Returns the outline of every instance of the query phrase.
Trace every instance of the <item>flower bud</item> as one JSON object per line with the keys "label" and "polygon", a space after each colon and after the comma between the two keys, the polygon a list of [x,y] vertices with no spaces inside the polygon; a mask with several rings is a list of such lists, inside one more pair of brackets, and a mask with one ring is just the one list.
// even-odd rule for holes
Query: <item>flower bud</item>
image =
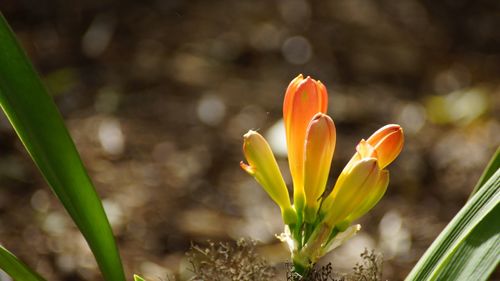
{"label": "flower bud", "polygon": [[321,196],[325,189],[335,148],[336,140],[336,132],[333,120],[328,116],[318,112],[311,121],[308,127],[305,148],[304,181],[304,189],[306,201],[305,212],[305,220],[312,224],[316,218]]}
{"label": "flower bud", "polygon": [[382,169],[391,163],[398,156],[402,149],[404,141],[404,136],[402,128],[398,125],[394,124],[390,124],[383,127],[378,130],[365,141],[375,149],[377,153],[377,157],[380,168]]}
{"label": "flower bud", "polygon": [[[402,128],[398,125],[386,125],[377,131],[367,140],[361,140],[356,148],[356,152],[344,169],[338,179],[333,191],[324,201],[320,212],[323,217],[327,217],[326,222],[344,228],[353,221],[372,209],[381,198],[387,189],[389,178],[389,172],[383,169],[395,159],[399,154],[403,146],[404,138]],[[359,190],[355,188],[351,188],[342,196],[338,195],[344,191],[343,186],[354,186],[350,183],[346,184],[351,177],[359,176],[361,180],[365,177],[361,172],[360,167],[367,164],[360,165],[365,161],[375,161],[377,165],[373,172],[362,185],[358,186]],[[349,198],[352,204],[348,208],[344,208],[344,212],[334,212],[329,210],[339,210],[339,198]],[[348,192],[358,192],[362,197],[356,196]]]}
{"label": "flower bud", "polygon": [[285,224],[293,224],[296,220],[296,215],[291,205],[287,188],[275,158],[269,145],[263,137],[257,132],[251,130],[246,134],[244,136],[243,151],[248,163],[248,164],[241,162],[240,163],[241,168],[254,177],[259,184],[260,184],[275,203],[280,207]]}
{"label": "flower bud", "polygon": [[324,222],[331,226],[341,223],[363,203],[365,198],[371,194],[379,178],[380,172],[376,158],[367,158],[356,162],[350,167],[346,166],[346,167],[339,177],[332,192],[323,203],[321,212],[324,216]]}
{"label": "flower bud", "polygon": [[346,220],[350,223],[362,216],[372,209],[379,201],[383,196],[387,188],[389,181],[389,171],[385,170],[381,170],[379,177],[376,183],[369,194],[364,198],[362,203],[348,216]]}

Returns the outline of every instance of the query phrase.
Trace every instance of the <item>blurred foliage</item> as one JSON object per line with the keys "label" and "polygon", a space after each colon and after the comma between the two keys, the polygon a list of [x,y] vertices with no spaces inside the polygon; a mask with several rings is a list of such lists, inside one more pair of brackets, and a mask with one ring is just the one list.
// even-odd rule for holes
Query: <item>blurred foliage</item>
{"label": "blurred foliage", "polygon": [[31,281],[46,281],[35,272],[29,267],[21,261],[14,255],[6,249],[0,245],[0,268],[12,278],[16,280]]}
{"label": "blurred foliage", "polygon": [[144,281],[146,280],[141,277],[137,275],[134,275],[134,281]]}
{"label": "blurred foliage", "polygon": [[429,116],[429,120],[434,123],[441,124],[445,124],[456,123],[460,125],[466,125],[480,117],[487,112],[488,106],[491,102],[487,94],[488,89],[474,88],[472,89],[466,89],[450,93],[446,96],[433,96],[428,98],[427,104],[427,108]]}

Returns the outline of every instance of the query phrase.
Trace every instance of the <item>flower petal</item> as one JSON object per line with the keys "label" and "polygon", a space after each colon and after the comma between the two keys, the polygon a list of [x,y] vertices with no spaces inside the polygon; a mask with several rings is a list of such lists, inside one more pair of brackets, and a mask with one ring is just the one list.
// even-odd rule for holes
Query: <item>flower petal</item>
{"label": "flower petal", "polygon": [[290,102],[294,99],[288,98],[296,92],[298,86],[304,79],[302,74],[299,74],[297,77],[292,80],[287,88],[285,95],[285,97],[283,107],[283,114],[284,116],[288,114],[288,111],[291,109]]}

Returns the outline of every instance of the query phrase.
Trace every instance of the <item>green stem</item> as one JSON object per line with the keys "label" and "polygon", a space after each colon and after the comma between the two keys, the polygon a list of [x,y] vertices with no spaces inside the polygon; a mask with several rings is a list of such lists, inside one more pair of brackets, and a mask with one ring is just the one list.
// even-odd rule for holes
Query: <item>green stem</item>
{"label": "green stem", "polygon": [[298,246],[297,250],[299,250],[302,248],[303,244],[303,239],[302,235],[303,231],[303,217],[301,213],[297,213],[297,223],[295,228],[292,233],[293,237],[293,238],[296,242],[297,240]]}
{"label": "green stem", "polygon": [[299,262],[295,262],[294,260],[293,267],[293,272],[297,273],[298,274],[302,277],[306,276],[310,269],[310,267],[302,264]]}
{"label": "green stem", "polygon": [[325,244],[327,244],[340,232],[338,228],[336,227],[335,226],[328,238]]}
{"label": "green stem", "polygon": [[305,224],[304,242],[304,246],[308,242],[310,237],[314,230],[314,224],[306,223]]}

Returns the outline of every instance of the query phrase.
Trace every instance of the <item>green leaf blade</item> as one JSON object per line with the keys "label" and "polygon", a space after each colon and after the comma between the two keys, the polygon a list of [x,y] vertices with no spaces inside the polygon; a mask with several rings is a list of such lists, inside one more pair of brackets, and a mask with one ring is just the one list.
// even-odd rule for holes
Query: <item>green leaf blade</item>
{"label": "green leaf blade", "polygon": [[[500,207],[498,204],[494,210],[486,216],[477,227],[475,231],[468,236],[453,253],[446,262],[446,266],[439,275],[440,280],[481,280],[483,275],[489,276],[497,266],[500,260],[500,226],[499,222],[500,214]],[[467,270],[470,268],[474,268],[474,270]]]}
{"label": "green leaf blade", "polygon": [[32,281],[46,281],[39,274],[35,272],[25,264],[21,261],[13,254],[2,246],[0,246],[0,268],[6,272],[7,274],[15,280]]}
{"label": "green leaf blade", "polygon": [[499,146],[485,169],[484,170],[481,176],[473,190],[470,196],[471,198],[488,180],[500,167],[500,148]]}
{"label": "green leaf blade", "polygon": [[123,281],[125,277],[121,261],[113,234],[100,200],[91,181],[88,176],[73,142],[65,126],[62,118],[55,104],[40,81],[36,73],[15,38],[13,33],[0,12],[0,104],[26,149],[52,189],[73,219],[87,241],[93,253],[105,279],[109,281]]}
{"label": "green leaf blade", "polygon": [[[500,221],[500,215],[498,211],[500,200],[500,169],[499,168],[466,204],[446,227],[436,239],[416,265],[405,280],[410,281],[437,280],[473,280],[477,281],[486,280],[493,269],[497,266],[499,261],[498,254],[500,250],[498,241],[500,234],[498,230],[498,221]],[[494,255],[490,253],[491,247],[496,247]],[[478,265],[486,270],[481,271],[477,270]],[[448,276],[454,276],[453,279],[446,279]],[[474,280],[466,276],[475,276]]]}

